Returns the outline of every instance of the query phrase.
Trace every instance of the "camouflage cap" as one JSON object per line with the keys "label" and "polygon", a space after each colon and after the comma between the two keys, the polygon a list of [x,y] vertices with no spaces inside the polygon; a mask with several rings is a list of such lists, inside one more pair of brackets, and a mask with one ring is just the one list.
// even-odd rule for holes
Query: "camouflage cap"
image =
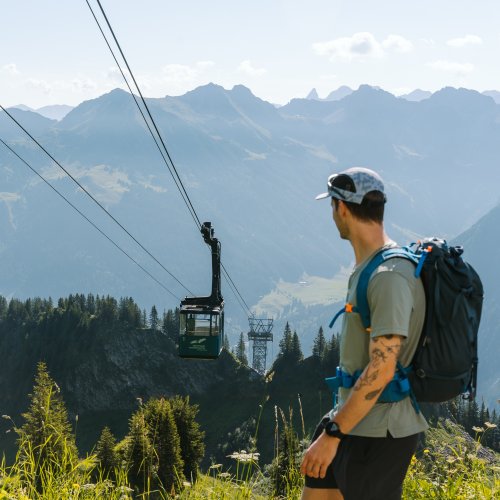
{"label": "camouflage cap", "polygon": [[[377,173],[369,169],[361,167],[354,167],[336,174],[330,175],[327,182],[328,192],[317,195],[316,200],[332,197],[344,201],[359,204],[361,204],[365,195],[372,191],[378,191],[384,194],[384,202],[386,200],[383,181]],[[335,186],[335,179],[341,176],[345,176],[349,178],[352,190],[343,189]]]}

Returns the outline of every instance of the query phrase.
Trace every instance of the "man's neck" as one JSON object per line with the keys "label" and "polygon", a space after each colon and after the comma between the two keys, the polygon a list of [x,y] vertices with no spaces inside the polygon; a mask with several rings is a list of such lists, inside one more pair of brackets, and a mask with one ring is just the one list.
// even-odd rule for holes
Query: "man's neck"
{"label": "man's neck", "polygon": [[385,245],[389,244],[392,240],[387,236],[382,225],[371,223],[360,223],[351,233],[349,239],[354,251],[356,263],[356,266],[360,264],[376,251]]}

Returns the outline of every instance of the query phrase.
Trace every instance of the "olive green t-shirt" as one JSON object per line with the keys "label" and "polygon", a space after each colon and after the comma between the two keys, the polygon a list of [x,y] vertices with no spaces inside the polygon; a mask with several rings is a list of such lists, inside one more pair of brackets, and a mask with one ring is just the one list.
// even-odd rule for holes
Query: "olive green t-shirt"
{"label": "olive green t-shirt", "polygon": [[[340,341],[340,363],[342,370],[353,373],[357,370],[363,370],[369,363],[369,346],[370,338],[390,334],[399,335],[405,337],[399,358],[400,363],[405,367],[409,365],[415,352],[425,316],[425,295],[421,279],[414,278],[415,268],[413,263],[403,258],[392,258],[381,265],[374,271],[369,282],[367,294],[371,318],[371,330],[369,334],[364,328],[358,313],[349,313],[344,315]],[[417,414],[409,397],[394,403],[377,403],[356,427],[351,430],[352,435],[372,437],[386,437],[388,432],[395,438],[405,437],[426,430],[428,426],[421,413]],[[356,289],[360,274],[371,258],[371,256],[355,268],[349,279],[347,298],[348,303],[356,306]],[[343,404],[347,398],[351,389],[341,388],[339,392],[339,406]],[[387,247],[395,245],[390,243]]]}

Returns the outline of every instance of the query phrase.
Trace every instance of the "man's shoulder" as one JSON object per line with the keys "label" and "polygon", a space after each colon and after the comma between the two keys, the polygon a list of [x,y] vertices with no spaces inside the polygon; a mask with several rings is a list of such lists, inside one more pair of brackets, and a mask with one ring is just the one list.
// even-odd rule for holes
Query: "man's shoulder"
{"label": "man's shoulder", "polygon": [[372,278],[383,273],[384,277],[390,279],[391,274],[397,274],[401,275],[407,279],[411,280],[415,279],[415,265],[410,259],[400,256],[402,257],[393,257],[387,260],[377,267],[372,274]]}

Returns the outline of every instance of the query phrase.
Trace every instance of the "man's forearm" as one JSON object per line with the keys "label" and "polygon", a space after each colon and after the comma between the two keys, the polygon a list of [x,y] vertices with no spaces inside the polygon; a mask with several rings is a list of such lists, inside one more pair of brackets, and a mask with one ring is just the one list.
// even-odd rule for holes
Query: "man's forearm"
{"label": "man's forearm", "polygon": [[384,389],[393,377],[396,369],[397,360],[401,344],[401,339],[396,336],[386,336],[372,339],[370,357],[370,361],[356,382],[349,395],[345,403],[336,415],[335,420],[343,433],[349,433],[368,413],[375,404]]}

